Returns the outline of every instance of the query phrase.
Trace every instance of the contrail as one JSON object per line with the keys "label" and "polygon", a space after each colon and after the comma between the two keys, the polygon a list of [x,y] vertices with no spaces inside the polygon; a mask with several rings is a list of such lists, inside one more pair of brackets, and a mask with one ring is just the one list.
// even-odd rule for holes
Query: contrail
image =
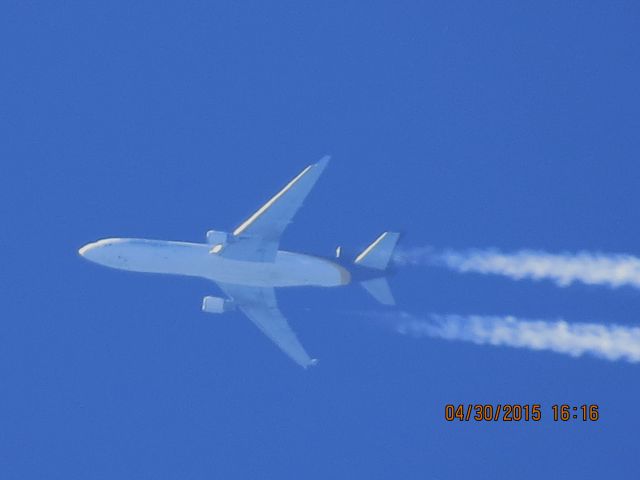
{"label": "contrail", "polygon": [[611,361],[624,360],[634,363],[640,362],[640,327],[630,327],[589,323],[568,323],[562,320],[553,321],[545,320],[524,320],[512,316],[446,315],[433,314],[423,318],[403,312],[394,314],[386,314],[385,318],[391,318],[398,333],[415,337],[428,337],[472,342],[481,345],[506,346],[536,350],[545,350],[577,357],[588,354]]}
{"label": "contrail", "polygon": [[447,250],[439,252],[431,248],[425,247],[400,251],[393,258],[398,265],[433,265],[444,266],[462,273],[472,272],[484,274],[494,274],[503,275],[516,280],[525,279],[541,280],[548,279],[563,287],[579,282],[591,285],[604,285],[612,287],[629,286],[640,289],[640,258],[630,255],[594,253],[587,252],[552,254],[540,251],[523,250],[512,253],[503,253],[495,249],[461,251]]}

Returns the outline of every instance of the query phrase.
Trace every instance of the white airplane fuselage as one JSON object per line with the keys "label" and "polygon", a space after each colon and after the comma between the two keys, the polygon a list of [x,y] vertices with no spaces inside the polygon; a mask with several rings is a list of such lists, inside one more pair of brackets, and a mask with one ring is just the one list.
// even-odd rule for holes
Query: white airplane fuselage
{"label": "white airplane fuselage", "polygon": [[111,238],[87,244],[78,251],[83,257],[93,262],[116,269],[140,272],[195,276],[222,283],[260,287],[278,287],[311,286],[331,287],[345,285],[351,281],[351,275],[344,267],[325,259],[309,255],[283,251],[278,251],[274,262],[258,262],[229,259],[211,252],[212,245],[196,243],[126,238]]}
{"label": "white airplane fuselage", "polygon": [[384,305],[395,305],[394,299],[386,279],[399,233],[385,231],[353,259],[342,255],[341,247],[337,247],[335,258],[325,258],[277,249],[284,231],[293,219],[329,162],[329,157],[325,156],[318,162],[307,167],[236,228],[231,232],[207,230],[205,243],[196,243],[133,238],[110,238],[90,243],[79,249],[79,254],[89,261],[112,268],[129,271],[199,277],[215,283],[225,297],[205,296],[202,302],[203,313],[221,314],[231,310],[238,311],[253,323],[290,358],[304,369],[318,362],[307,353],[278,306],[276,288],[304,286],[335,287],[358,282],[375,300]]}

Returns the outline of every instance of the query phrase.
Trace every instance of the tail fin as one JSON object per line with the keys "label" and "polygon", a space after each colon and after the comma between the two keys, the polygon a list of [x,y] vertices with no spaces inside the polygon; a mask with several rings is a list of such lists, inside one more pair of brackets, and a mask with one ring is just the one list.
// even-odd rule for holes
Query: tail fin
{"label": "tail fin", "polygon": [[[401,234],[394,232],[386,232],[381,235],[361,253],[357,257],[354,262],[355,264],[377,270],[385,270],[388,266],[399,238]],[[360,282],[361,286],[380,303],[386,305],[395,305],[395,301],[385,277],[378,277]]]}
{"label": "tail fin", "polygon": [[386,232],[381,235],[361,253],[357,257],[354,263],[363,266],[384,271],[387,267],[399,238],[401,234],[394,232]]}
{"label": "tail fin", "polygon": [[395,301],[386,278],[382,277],[363,281],[359,284],[379,302],[384,305],[388,305],[390,306],[395,305]]}

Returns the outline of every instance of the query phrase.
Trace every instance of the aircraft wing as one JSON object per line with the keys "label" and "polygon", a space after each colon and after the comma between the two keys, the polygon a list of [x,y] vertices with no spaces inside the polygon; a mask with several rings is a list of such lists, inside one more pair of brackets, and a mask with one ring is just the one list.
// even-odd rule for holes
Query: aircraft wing
{"label": "aircraft wing", "polygon": [[307,353],[290,327],[286,319],[278,308],[274,288],[244,286],[218,283],[219,287],[234,301],[236,306],[268,337],[286,354],[298,364],[304,368],[317,363]]}
{"label": "aircraft wing", "polygon": [[279,245],[280,236],[291,221],[320,176],[329,161],[330,157],[325,155],[318,163],[311,165],[306,168],[280,191],[245,221],[233,231],[233,241],[229,242],[221,253],[222,256],[239,260],[270,262],[274,261]]}

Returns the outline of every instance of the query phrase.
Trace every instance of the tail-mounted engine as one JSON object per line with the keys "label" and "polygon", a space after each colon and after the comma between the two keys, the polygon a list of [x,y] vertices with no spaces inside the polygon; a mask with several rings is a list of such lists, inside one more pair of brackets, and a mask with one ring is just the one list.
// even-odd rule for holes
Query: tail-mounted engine
{"label": "tail-mounted engine", "polygon": [[234,309],[235,307],[234,302],[220,297],[206,296],[203,300],[202,307],[202,311],[208,313],[220,314]]}

